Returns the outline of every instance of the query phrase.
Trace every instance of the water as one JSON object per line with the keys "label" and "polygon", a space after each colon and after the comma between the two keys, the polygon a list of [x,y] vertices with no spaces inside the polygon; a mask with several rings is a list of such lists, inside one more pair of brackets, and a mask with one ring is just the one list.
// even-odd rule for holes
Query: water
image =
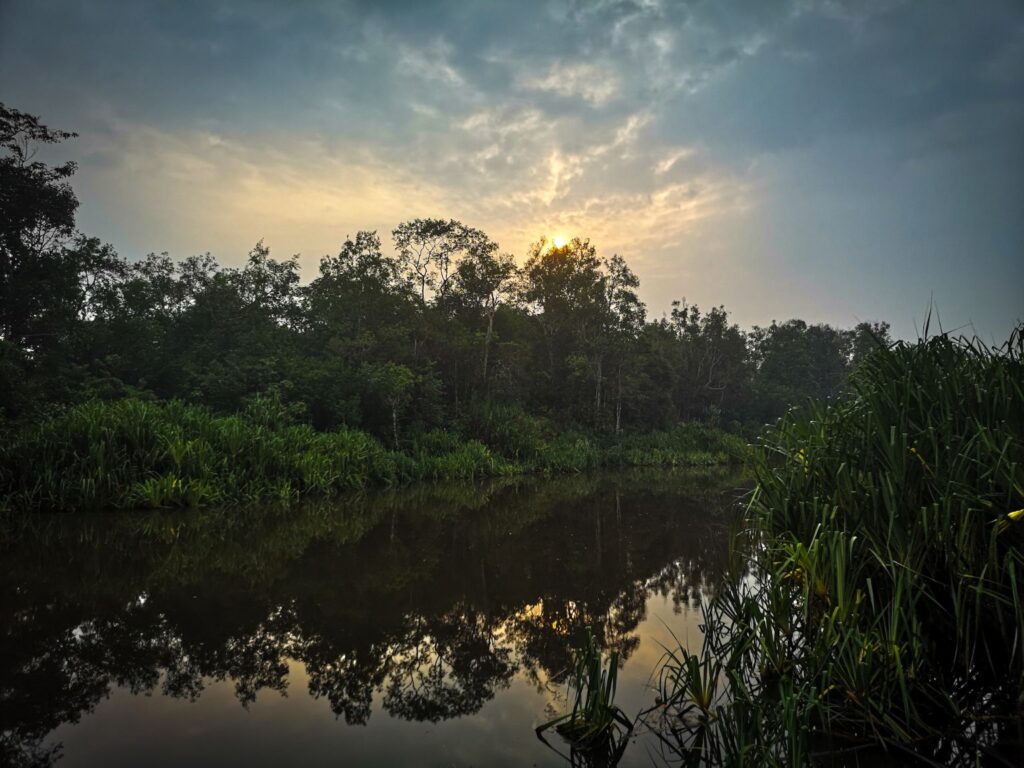
{"label": "water", "polygon": [[[585,628],[623,656],[616,702],[631,716],[655,701],[649,685],[665,643],[700,644],[698,599],[711,592],[727,565],[727,532],[743,482],[727,474],[653,472],[467,485],[426,486],[292,508],[35,519],[10,527],[3,534],[0,673],[1,762],[57,761],[59,765],[250,766],[306,765],[435,766],[566,765],[566,761],[539,741],[533,730],[565,706],[563,673]],[[621,765],[649,765],[658,741],[640,728]]]}

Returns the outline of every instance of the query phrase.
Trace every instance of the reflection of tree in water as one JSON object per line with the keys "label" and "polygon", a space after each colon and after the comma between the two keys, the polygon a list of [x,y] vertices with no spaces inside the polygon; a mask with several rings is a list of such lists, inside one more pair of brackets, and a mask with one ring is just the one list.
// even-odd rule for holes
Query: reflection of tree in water
{"label": "reflection of tree in water", "polygon": [[365,724],[370,716],[373,692],[385,690],[384,709],[403,719],[436,721],[475,712],[500,688],[507,685],[515,670],[509,649],[498,645],[485,618],[473,610],[457,606],[443,616],[410,615],[405,625],[383,635],[376,643],[339,645],[336,639],[321,636],[301,637],[284,649],[288,655],[303,662],[308,675],[310,695],[327,698],[333,712],[350,724]]}
{"label": "reflection of tree in water", "polygon": [[510,618],[506,624],[508,636],[518,652],[522,669],[539,688],[547,681],[562,682],[572,661],[573,649],[579,645],[589,628],[602,648],[617,650],[623,663],[639,645],[639,638],[630,634],[643,617],[646,593],[637,589],[640,583],[630,583],[613,604],[590,604],[567,600],[544,600],[525,609]]}
{"label": "reflection of tree in water", "polygon": [[243,525],[228,521],[229,536],[211,513],[70,522],[4,539],[0,653],[0,760],[24,765],[53,758],[42,745],[49,731],[92,710],[113,685],[193,700],[210,680],[231,680],[243,706],[254,701],[259,690],[284,691],[290,658],[304,663],[312,696],[326,698],[335,714],[352,724],[368,722],[375,691],[383,694],[383,708],[395,717],[435,722],[476,712],[521,669],[537,682],[558,678],[586,627],[626,659],[640,643],[635,633],[651,590],[672,595],[678,606],[692,600],[692,584],[707,589],[724,569],[727,546],[719,531],[723,496],[712,480],[695,496],[692,482],[651,490],[651,479],[574,478],[546,483],[504,483],[485,494],[446,489],[366,498],[340,512],[319,506],[251,516]]}
{"label": "reflection of tree in water", "polygon": [[296,658],[304,659],[309,680],[308,686],[311,695],[318,698],[323,697],[328,700],[335,715],[343,717],[348,724],[365,724],[370,716],[373,692],[383,684],[386,678],[388,653],[386,644],[361,649],[354,649],[331,658],[318,655],[316,651],[307,654],[297,653]]}
{"label": "reflection of tree in water", "polygon": [[383,707],[393,715],[409,720],[437,722],[444,719],[475,713],[494,695],[496,689],[506,687],[516,668],[510,661],[511,649],[498,645],[485,618],[474,611],[456,609],[452,615],[434,618],[417,617],[408,634],[393,656]]}

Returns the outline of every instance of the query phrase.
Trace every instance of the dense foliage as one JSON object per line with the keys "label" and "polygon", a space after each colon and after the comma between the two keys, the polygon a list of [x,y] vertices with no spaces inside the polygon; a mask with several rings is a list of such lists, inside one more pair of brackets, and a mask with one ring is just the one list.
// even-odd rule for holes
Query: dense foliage
{"label": "dense foliage", "polygon": [[753,547],[753,572],[713,599],[706,611],[707,636],[702,654],[677,653],[665,667],[663,679],[667,741],[693,764],[807,766],[813,754],[840,748],[862,755],[867,744],[928,765],[1015,765],[1024,744],[1024,594],[1024,338],[1019,330],[1004,349],[994,351],[975,343],[942,336],[877,352],[852,379],[852,392],[835,403],[792,415],[768,433],[756,468],[758,484],[746,517]]}
{"label": "dense foliage", "polygon": [[42,127],[36,118],[0,106],[0,431],[36,421],[90,399],[178,399],[226,414],[244,410],[249,399],[273,390],[316,430],[363,429],[391,447],[410,448],[418,434],[440,426],[482,440],[484,430],[504,430],[512,441],[533,417],[599,435],[665,429],[683,420],[698,419],[725,426],[756,425],[782,414],[785,406],[809,397],[833,396],[875,338],[886,340],[884,323],[843,330],[793,320],[743,333],[720,306],[707,312],[679,301],[668,315],[650,322],[637,295],[638,279],[621,257],[602,258],[588,241],[576,239],[558,248],[542,239],[518,265],[481,231],[451,220],[415,219],[396,227],[390,253],[375,232],[359,232],[321,262],[317,274],[302,282],[297,257],[277,260],[259,243],[240,267],[223,267],[207,254],[176,261],[164,254],[129,261],[98,240],[74,232],[76,198],[67,183],[73,164],[50,167],[33,158],[33,144],[57,142],[71,135]]}
{"label": "dense foliage", "polygon": [[700,424],[678,425],[673,430],[601,440],[573,431],[556,430],[534,419],[520,418],[534,428],[510,439],[482,428],[485,444],[439,428],[419,433],[403,451],[390,450],[368,433],[348,427],[322,432],[295,420],[294,412],[274,397],[256,397],[241,413],[218,417],[202,406],[128,399],[86,402],[40,424],[18,430],[0,449],[0,510],[88,511],[115,508],[193,507],[265,500],[290,501],[306,494],[324,495],[380,484],[393,484],[415,480],[472,479],[532,472],[553,473],[578,472],[603,466],[709,466],[737,460],[746,449],[740,438]]}

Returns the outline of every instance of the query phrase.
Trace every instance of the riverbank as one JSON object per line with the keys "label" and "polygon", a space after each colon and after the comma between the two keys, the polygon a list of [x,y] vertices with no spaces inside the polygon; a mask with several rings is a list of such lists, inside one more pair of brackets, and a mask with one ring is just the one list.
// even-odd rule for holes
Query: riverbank
{"label": "riverbank", "polygon": [[682,424],[668,431],[610,437],[574,431],[550,432],[490,428],[478,439],[441,429],[420,432],[393,451],[367,433],[352,428],[320,433],[306,424],[290,423],[279,403],[258,400],[243,412],[225,416],[181,401],[122,400],[85,402],[42,423],[13,432],[0,450],[0,511],[92,511],[139,508],[198,507],[270,501],[288,501],[311,495],[329,495],[366,487],[398,485],[421,480],[461,480],[535,473],[564,475],[602,467],[676,466],[713,466],[740,462],[747,446],[742,438],[701,424]]}

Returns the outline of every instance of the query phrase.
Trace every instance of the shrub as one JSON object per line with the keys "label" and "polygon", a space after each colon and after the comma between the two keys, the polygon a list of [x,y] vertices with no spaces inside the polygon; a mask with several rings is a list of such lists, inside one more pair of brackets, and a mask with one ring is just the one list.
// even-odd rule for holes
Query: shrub
{"label": "shrub", "polygon": [[319,434],[306,425],[265,426],[266,421],[245,416],[214,416],[207,409],[174,401],[163,403],[126,400],[111,402],[93,401],[73,408],[41,424],[18,432],[0,454],[0,487],[5,507],[21,509],[78,510],[134,507],[199,506],[221,501],[242,501],[314,492],[329,493],[389,480],[395,472],[380,444],[364,433],[347,430]]}
{"label": "shrub", "polygon": [[730,439],[705,426],[681,426],[671,432],[625,438],[603,444],[592,436],[572,431],[545,437],[542,422],[513,409],[489,411],[488,441],[466,440],[454,431],[436,429],[414,435],[409,452],[389,451],[369,434],[352,428],[320,433],[301,421],[301,406],[285,405],[275,393],[251,398],[241,413],[223,416],[179,401],[91,401],[12,434],[0,447],[0,509],[66,511],[142,507],[155,508],[253,502],[262,499],[288,501],[308,494],[331,494],[377,484],[405,483],[418,480],[471,479],[522,472],[575,473],[606,465],[665,466],[680,464],[725,463],[732,456],[723,449]]}

